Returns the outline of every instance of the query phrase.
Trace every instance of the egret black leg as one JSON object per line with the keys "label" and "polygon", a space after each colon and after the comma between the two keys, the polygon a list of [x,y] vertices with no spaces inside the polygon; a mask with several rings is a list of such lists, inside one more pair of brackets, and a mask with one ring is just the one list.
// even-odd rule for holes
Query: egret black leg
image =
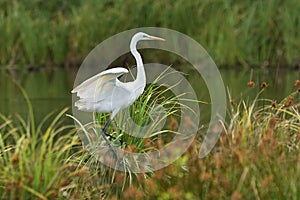
{"label": "egret black leg", "polygon": [[110,125],[111,119],[109,119],[105,124],[103,130],[102,128],[101,133],[105,141],[108,145],[109,147],[113,152],[116,159],[118,159],[118,157],[117,153],[113,147],[111,145],[108,139],[107,140],[107,136],[114,137],[112,136],[111,135],[106,133],[106,128],[107,130],[109,123]]}
{"label": "egret black leg", "polygon": [[[103,129],[103,133],[104,131],[105,135],[110,137],[114,139],[117,139],[115,137],[110,134],[106,133],[106,131],[109,125],[112,120],[109,118],[109,119],[105,124],[104,128]],[[122,146],[124,144],[123,137],[121,137],[121,142],[120,140],[121,144]]]}
{"label": "egret black leg", "polygon": [[107,143],[110,148],[113,152],[116,159],[118,159],[117,154],[114,148],[112,147],[110,142],[107,138],[107,136],[114,138],[112,135],[106,133],[106,131],[109,125],[112,120],[110,118],[105,124],[104,128],[102,129],[101,133],[104,139]]}
{"label": "egret black leg", "polygon": [[118,158],[117,154],[115,150],[112,146],[110,142],[107,138],[106,134],[103,130],[103,128],[101,132],[101,133],[104,139],[108,145],[111,150],[112,150],[114,155],[117,160]]}
{"label": "egret black leg", "polygon": [[106,131],[109,125],[112,120],[110,118],[105,124],[104,128],[102,130],[106,136],[108,136],[114,139],[116,138],[110,134],[109,135]]}
{"label": "egret black leg", "polygon": [[105,124],[104,128],[103,129],[103,130],[105,133],[109,125],[112,120],[109,118]]}

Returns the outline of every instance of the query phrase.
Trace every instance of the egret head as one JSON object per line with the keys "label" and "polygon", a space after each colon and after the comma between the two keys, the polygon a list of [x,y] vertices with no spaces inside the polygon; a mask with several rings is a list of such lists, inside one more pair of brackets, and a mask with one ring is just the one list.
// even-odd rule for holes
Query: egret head
{"label": "egret head", "polygon": [[148,34],[141,32],[137,32],[139,33],[136,33],[132,39],[136,39],[136,41],[143,40],[156,40],[165,41],[165,39],[154,36],[152,36]]}

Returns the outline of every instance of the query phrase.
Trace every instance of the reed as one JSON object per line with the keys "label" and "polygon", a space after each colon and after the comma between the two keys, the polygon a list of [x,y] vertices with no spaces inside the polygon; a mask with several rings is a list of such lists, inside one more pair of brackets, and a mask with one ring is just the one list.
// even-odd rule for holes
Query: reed
{"label": "reed", "polygon": [[[50,66],[63,64],[71,61],[79,64],[92,48],[110,36],[132,28],[147,26],[162,27],[170,28],[184,33],[198,41],[211,55],[218,65],[238,67],[242,65],[243,67],[256,66],[293,67],[299,64],[299,17],[298,12],[300,5],[297,0],[285,1],[273,0],[265,2],[257,2],[249,1],[237,2],[232,0],[223,2],[218,0],[197,2],[190,0],[186,1],[180,0],[175,2],[171,1],[145,1],[141,2],[136,0],[120,1],[115,2],[90,0],[86,1],[67,2],[56,1],[42,5],[37,0],[30,3],[23,1],[1,2],[0,44],[0,65],[5,66],[16,65],[20,67],[25,65],[42,66],[46,65]],[[163,62],[164,57],[159,58]]]}
{"label": "reed", "polygon": [[[146,199],[265,199],[296,199],[300,196],[298,182],[300,174],[299,169],[299,133],[300,129],[299,100],[299,92],[296,90],[280,102],[276,103],[270,100],[259,98],[267,88],[263,88],[254,99],[243,100],[236,102],[231,99],[231,105],[228,110],[229,116],[228,120],[224,125],[224,130],[218,143],[211,154],[203,159],[198,159],[198,151],[201,145],[200,140],[195,140],[193,144],[185,155],[169,166],[154,173],[146,177],[142,174],[136,177],[132,182],[131,187],[125,187],[124,191],[116,194],[113,192],[110,198],[118,198],[135,199],[135,197],[140,196]],[[115,188],[121,187],[120,183],[116,183]]]}
{"label": "reed", "polygon": [[[251,90],[260,90],[254,99],[237,99],[228,95],[231,103],[228,110],[229,119],[223,124],[224,130],[219,141],[212,152],[204,159],[198,159],[198,151],[201,144],[201,137],[196,139],[185,154],[176,161],[165,168],[153,172],[137,174],[130,171],[118,172],[105,166],[95,158],[93,154],[82,146],[74,126],[62,123],[63,118],[67,109],[47,115],[40,123],[36,124],[31,105],[24,90],[24,96],[28,105],[29,113],[28,119],[17,116],[0,116],[0,198],[7,199],[14,199],[18,198],[29,199],[35,198],[44,199],[78,199],[82,198],[131,199],[141,198],[148,199],[222,199],[226,198],[237,199],[296,199],[300,196],[299,179],[300,175],[299,166],[300,123],[299,80],[296,80],[292,88],[293,92],[281,101],[277,101],[261,98],[268,88],[259,84],[249,85]],[[147,124],[151,117],[151,107],[159,103],[170,109],[163,115],[174,119],[167,121],[166,127],[176,133],[176,121],[177,99],[171,97],[163,99],[159,94],[169,94],[162,88],[156,88],[150,84],[145,92],[129,110],[134,121],[141,125]],[[149,150],[157,148],[158,137],[164,134],[158,133],[150,138],[150,149],[144,139],[135,139],[130,136],[125,136],[124,130],[115,125],[109,128],[109,132],[123,139],[123,144],[116,141],[111,141],[127,151],[145,153]],[[101,125],[106,116],[99,115],[97,119]],[[160,137],[164,144],[168,144],[168,137]],[[204,134],[201,128],[199,135]]]}

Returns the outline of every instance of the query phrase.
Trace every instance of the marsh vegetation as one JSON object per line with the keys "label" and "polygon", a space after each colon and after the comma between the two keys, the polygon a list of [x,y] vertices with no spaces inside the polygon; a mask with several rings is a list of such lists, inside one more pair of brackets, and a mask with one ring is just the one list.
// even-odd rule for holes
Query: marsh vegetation
{"label": "marsh vegetation", "polygon": [[[46,2],[35,1],[0,1],[0,59],[1,71],[0,86],[1,90],[0,131],[0,199],[158,199],[162,200],[175,199],[300,199],[300,156],[300,82],[299,77],[300,53],[300,5],[297,0],[283,1],[276,0],[264,1],[222,1],[214,0],[195,1],[189,0],[169,1],[112,1],[108,0],[100,1],[90,0],[62,1],[58,0]],[[156,26],[170,28],[184,33],[193,38],[203,46],[222,69],[233,68],[234,72],[223,70],[222,74],[228,94],[227,118],[223,124],[221,137],[212,152],[205,158],[199,160],[198,155],[207,126],[203,121],[192,144],[182,157],[163,169],[146,173],[118,172],[101,164],[84,146],[70,117],[70,108],[63,108],[71,103],[70,93],[74,77],[70,71],[75,71],[87,54],[99,43],[110,36],[129,29],[144,26]],[[166,144],[178,128],[178,97],[163,97],[163,91],[150,85],[141,97],[128,110],[135,122],[141,125],[148,124],[157,101],[166,108],[165,119],[166,137],[160,137],[156,134],[146,140],[130,136],[116,126],[111,126],[109,131],[123,141],[114,142],[126,151],[145,153],[157,149]],[[198,97],[203,101],[200,106],[209,101],[209,97],[199,77],[192,75],[193,71],[185,71],[190,82],[195,82]],[[98,123],[102,125],[108,116],[95,114]],[[164,54],[155,54],[156,61],[164,63]],[[65,72],[56,74],[52,70],[58,67]],[[209,118],[209,112],[203,114],[204,121]],[[51,99],[40,104],[41,99]],[[201,107],[205,112],[209,107]],[[178,63],[175,58],[171,63]],[[247,71],[240,71],[241,67]]]}

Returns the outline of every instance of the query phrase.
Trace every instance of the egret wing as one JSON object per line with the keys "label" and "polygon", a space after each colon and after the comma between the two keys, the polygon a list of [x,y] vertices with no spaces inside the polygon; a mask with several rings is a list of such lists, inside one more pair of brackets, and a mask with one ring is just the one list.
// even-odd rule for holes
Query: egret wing
{"label": "egret wing", "polygon": [[110,91],[116,84],[117,78],[118,77],[125,73],[129,73],[127,69],[120,67],[116,67],[118,68],[114,68],[107,70],[106,70],[90,78],[82,83],[76,87],[70,92],[75,93],[77,93],[77,96],[80,97],[81,101],[89,100],[90,101],[99,101],[104,98],[106,97],[102,95]]}

